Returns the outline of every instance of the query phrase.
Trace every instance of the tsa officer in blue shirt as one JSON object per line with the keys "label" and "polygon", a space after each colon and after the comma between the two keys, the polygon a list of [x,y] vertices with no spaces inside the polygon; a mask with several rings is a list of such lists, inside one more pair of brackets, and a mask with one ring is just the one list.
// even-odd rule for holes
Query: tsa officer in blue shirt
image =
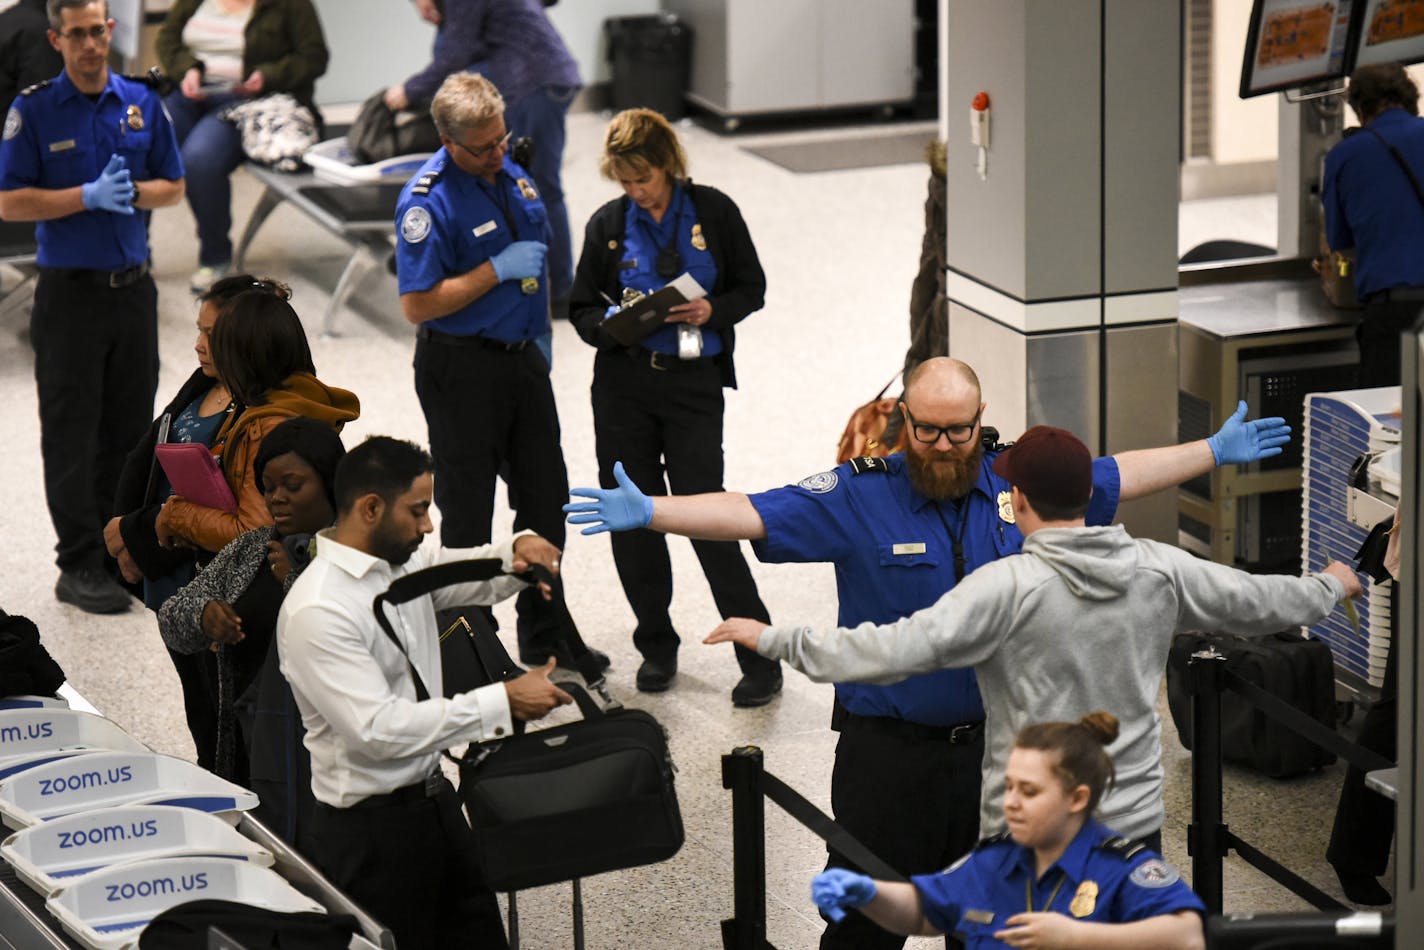
{"label": "tsa officer in blue shirt", "polygon": [[[645,498],[628,482],[613,490],[575,489],[594,501],[568,505],[574,523],[590,523],[595,531],[641,527],[704,538],[752,540],[754,552],[765,561],[830,562],[835,565],[842,626],[899,619],[935,602],[974,568],[1020,551],[1023,538],[1014,522],[1008,484],[990,469],[997,452],[983,433],[984,405],[977,374],[965,363],[944,356],[926,361],[910,374],[900,408],[911,434],[906,452],[885,458],[857,459],[787,487],[749,496],[736,493]],[[838,683],[831,727],[840,732],[831,784],[835,818],[872,850],[905,875],[945,867],[978,840],[978,801],[983,747],[983,707],[971,671],[926,673],[890,687]],[[1089,523],[1110,523],[1118,503],[1168,488],[1220,465],[1277,455],[1289,432],[1279,417],[1246,422],[1244,402],[1212,438],[1175,446],[1127,452],[1095,462]],[[828,927],[821,947],[901,947],[904,941],[854,914]],[[832,852],[830,863],[848,867],[848,860]]]}
{"label": "tsa officer in blue shirt", "polygon": [[[403,315],[419,328],[414,360],[415,386],[427,423],[435,470],[434,499],[442,514],[441,539],[446,547],[473,547],[490,542],[496,477],[505,466],[512,496],[517,499],[516,530],[530,529],[562,548],[565,530],[560,509],[569,490],[548,363],[535,341],[549,330],[549,291],[545,263],[549,220],[529,173],[510,159],[503,100],[493,84],[477,73],[454,72],[442,83],[430,108],[443,144],[402,191],[396,210],[398,282]],[[517,598],[520,660],[539,664],[560,652],[560,612],[531,589]]]}
{"label": "tsa officer in blue shirt", "polygon": [[812,881],[812,899],[829,917],[840,918],[852,907],[896,934],[956,933],[970,950],[1009,946],[1045,950],[1085,946],[1139,950],[1197,950],[1204,946],[1202,923],[1204,906],[1175,870],[1152,851],[1124,839],[1091,818],[1114,769],[1105,747],[1118,736],[1118,720],[1108,712],[1096,711],[1075,722],[1048,722],[1029,725],[1018,734],[1007,764],[1004,809],[1008,832],[981,843],[974,851],[940,873],[914,876],[911,883],[878,881],[842,868],[830,868]]}
{"label": "tsa officer in blue shirt", "polygon": [[112,512],[112,492],[127,452],[145,431],[151,416],[158,375],[156,288],[149,272],[146,211],[180,202],[184,192],[183,173],[175,138],[158,96],[146,82],[111,74],[107,62],[113,26],[103,0],[50,0],[48,41],[63,57],[64,70],[54,79],[23,91],[7,113],[0,152],[0,218],[36,222],[39,274],[31,317],[47,503],[58,539],[56,597],[91,612],[125,611],[131,600],[109,575],[101,529]]}

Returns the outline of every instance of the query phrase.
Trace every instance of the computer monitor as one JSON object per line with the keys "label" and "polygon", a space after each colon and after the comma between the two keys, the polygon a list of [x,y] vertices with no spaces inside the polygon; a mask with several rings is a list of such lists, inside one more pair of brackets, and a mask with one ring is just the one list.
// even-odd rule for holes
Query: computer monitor
{"label": "computer monitor", "polygon": [[1348,56],[1353,50],[1353,32],[1359,22],[1354,10],[1363,0],[1253,0],[1239,94],[1245,98],[1327,82],[1342,82],[1349,70]]}
{"label": "computer monitor", "polygon": [[1362,65],[1396,62],[1406,65],[1424,61],[1424,0],[1354,0],[1361,9],[1360,26],[1353,47],[1353,53],[1347,65],[1347,73]]}

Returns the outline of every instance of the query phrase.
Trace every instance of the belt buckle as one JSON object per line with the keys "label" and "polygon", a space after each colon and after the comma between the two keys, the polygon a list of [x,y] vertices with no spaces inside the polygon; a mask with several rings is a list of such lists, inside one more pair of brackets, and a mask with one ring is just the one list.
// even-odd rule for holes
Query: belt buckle
{"label": "belt buckle", "polygon": [[968,741],[978,724],[962,724],[952,728],[950,735],[950,745],[956,745]]}
{"label": "belt buckle", "polygon": [[659,351],[653,351],[649,350],[649,363],[652,368],[659,371],[666,371],[667,367],[660,362],[660,358],[664,355]]}
{"label": "belt buckle", "polygon": [[437,771],[427,776],[424,780],[424,794],[426,798],[433,798],[437,796],[439,791],[442,778],[441,773]]}
{"label": "belt buckle", "polygon": [[120,289],[125,285],[122,281],[124,277],[128,274],[128,271],[118,271],[108,273],[108,285],[110,289]]}

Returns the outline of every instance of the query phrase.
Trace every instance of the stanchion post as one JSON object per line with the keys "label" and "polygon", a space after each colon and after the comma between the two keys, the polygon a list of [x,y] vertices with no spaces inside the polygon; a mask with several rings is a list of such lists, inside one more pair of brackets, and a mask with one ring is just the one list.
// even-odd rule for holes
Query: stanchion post
{"label": "stanchion post", "polygon": [[737,747],[722,758],[723,787],[732,791],[733,813],[733,829],[734,917],[722,924],[724,950],[763,950],[766,946],[765,812],[761,778],[763,773],[763,753],[757,746]]}
{"label": "stanchion post", "polygon": [[1223,905],[1223,860],[1227,853],[1227,832],[1222,813],[1221,701],[1225,656],[1211,647],[1192,655],[1188,664],[1188,674],[1192,697],[1192,820],[1188,830],[1188,851],[1192,858],[1192,887],[1201,898],[1209,914],[1221,914]]}

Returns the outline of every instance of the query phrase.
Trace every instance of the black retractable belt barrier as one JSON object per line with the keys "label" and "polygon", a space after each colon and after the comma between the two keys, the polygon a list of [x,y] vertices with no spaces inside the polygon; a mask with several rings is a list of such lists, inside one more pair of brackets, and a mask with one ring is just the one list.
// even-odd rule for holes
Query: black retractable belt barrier
{"label": "black retractable belt barrier", "polygon": [[764,771],[762,750],[753,746],[737,747],[722,758],[723,787],[731,791],[733,799],[734,893],[734,917],[722,922],[723,950],[776,950],[766,939],[766,914],[764,797],[772,800],[792,817],[853,862],[873,878],[904,883],[905,877],[882,860],[814,805],[777,777]]}
{"label": "black retractable belt barrier", "polygon": [[1238,914],[1209,918],[1206,923],[1206,943],[1214,950],[1257,950],[1266,946],[1276,950],[1321,950],[1325,948],[1391,948],[1395,929],[1395,915],[1372,912],[1348,912],[1344,913],[1285,913],[1252,915]]}

